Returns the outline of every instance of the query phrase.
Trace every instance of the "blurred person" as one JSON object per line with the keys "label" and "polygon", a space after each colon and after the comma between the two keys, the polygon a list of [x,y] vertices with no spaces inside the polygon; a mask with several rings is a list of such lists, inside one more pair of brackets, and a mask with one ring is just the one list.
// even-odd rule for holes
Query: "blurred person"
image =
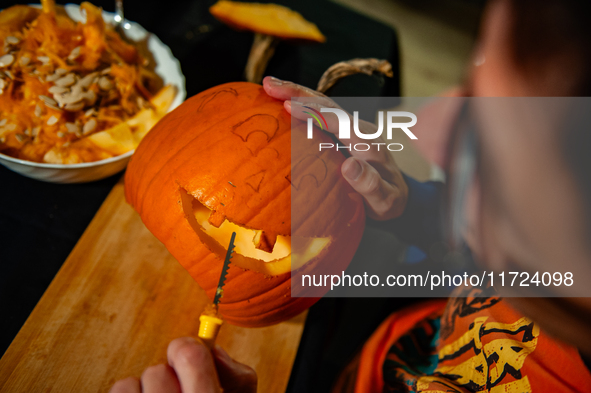
{"label": "blurred person", "polygon": [[[336,382],[333,392],[470,392],[591,391],[591,298],[501,298],[491,290],[472,290],[469,295],[425,302],[393,314],[379,327]],[[468,222],[466,240],[477,259],[485,266],[525,266],[536,262],[541,268],[556,269],[562,259],[581,266],[591,266],[591,156],[586,151],[591,145],[591,135],[583,130],[549,130],[532,135],[528,130],[519,135],[512,127],[473,128],[478,164],[475,176],[466,192],[465,214]],[[584,4],[578,1],[538,0],[495,0],[488,4],[475,57],[475,64],[464,87],[455,95],[482,97],[591,96],[591,45]],[[144,391],[173,392],[256,392],[256,377],[253,371],[233,361],[218,348],[209,353],[200,342],[184,338],[180,358],[175,357],[176,339],[169,348],[169,365],[149,367],[140,380],[129,379],[118,382],[111,391],[115,393]],[[442,187],[419,183],[402,174],[390,154],[371,152],[355,152],[342,165],[343,176],[364,198],[369,218],[395,223],[408,220],[426,210],[417,201],[439,199]],[[289,99],[296,96],[324,97],[317,92],[292,83],[267,77],[262,84],[269,95],[285,102],[287,111],[298,117],[297,107]],[[420,146],[433,160],[442,163],[459,148],[457,144],[444,154],[442,150],[451,136],[442,134],[432,139],[438,143]],[[327,98],[325,106],[335,106]],[[363,124],[365,131],[375,126]]]}

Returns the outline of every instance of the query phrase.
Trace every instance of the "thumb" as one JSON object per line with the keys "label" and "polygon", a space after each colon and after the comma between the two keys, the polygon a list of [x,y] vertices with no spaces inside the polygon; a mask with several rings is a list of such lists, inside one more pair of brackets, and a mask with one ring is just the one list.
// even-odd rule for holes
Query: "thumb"
{"label": "thumb", "polygon": [[377,220],[387,220],[395,218],[401,215],[406,204],[407,193],[404,186],[404,190],[397,186],[384,180],[375,168],[365,161],[359,159],[354,157],[348,157],[340,168],[345,179],[365,200],[367,209],[367,213],[369,217]]}
{"label": "thumb", "polygon": [[217,371],[224,393],[256,393],[257,389],[257,376],[255,371],[250,367],[232,359],[222,347],[216,344],[212,350]]}
{"label": "thumb", "polygon": [[183,337],[173,340],[169,345],[167,351],[168,363],[175,371],[181,387],[181,391],[185,393],[213,393],[221,392],[212,357],[209,350],[201,340],[197,340],[189,337]]}

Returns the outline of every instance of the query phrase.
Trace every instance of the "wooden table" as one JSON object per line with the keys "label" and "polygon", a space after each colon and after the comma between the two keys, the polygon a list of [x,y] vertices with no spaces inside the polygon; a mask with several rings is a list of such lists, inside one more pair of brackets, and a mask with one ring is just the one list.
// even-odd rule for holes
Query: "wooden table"
{"label": "wooden table", "polygon": [[[160,242],[147,231],[137,214],[124,200],[122,180],[113,189],[55,278],[5,354],[0,361],[0,392],[106,392],[116,380],[129,376],[140,376],[145,367],[166,361],[166,347],[172,339],[182,336],[196,336],[198,331],[198,316],[209,301],[202,290],[168,252]],[[241,328],[225,324],[222,328],[217,341],[235,359],[251,366],[258,372],[260,392],[282,392],[286,388],[305,322],[305,313],[293,319],[272,327],[252,329]]]}

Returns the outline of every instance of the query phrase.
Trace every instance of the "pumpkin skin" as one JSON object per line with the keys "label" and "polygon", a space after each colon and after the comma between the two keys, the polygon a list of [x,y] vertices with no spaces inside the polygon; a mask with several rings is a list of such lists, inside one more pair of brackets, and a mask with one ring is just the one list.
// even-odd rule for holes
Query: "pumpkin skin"
{"label": "pumpkin skin", "polygon": [[[247,229],[258,230],[272,246],[275,238],[292,236],[291,200],[293,187],[299,187],[301,197],[294,201],[302,211],[294,231],[308,236],[312,235],[330,240],[325,247],[298,270],[315,274],[332,271],[338,274],[347,267],[357,249],[364,227],[365,215],[362,201],[339,173],[345,156],[332,150],[323,151],[317,158],[322,161],[323,174],[329,181],[309,181],[314,177],[300,177],[292,186],[291,171],[291,120],[281,102],[268,96],[260,85],[244,82],[234,82],[214,87],[189,99],[161,120],[142,141],[130,161],[125,178],[125,198],[138,212],[146,227],[158,238],[212,299],[217,286],[227,245],[209,237],[190,209],[200,204],[210,210],[209,223],[216,226],[226,221]],[[254,327],[267,326],[292,318],[316,302],[319,297],[291,297],[290,257],[267,262],[235,252],[229,270],[219,311],[226,321],[239,326]],[[327,135],[317,132],[321,142],[331,142]],[[256,248],[264,251],[269,245],[262,241]],[[314,152],[314,146],[306,145],[299,148]],[[313,296],[323,296],[316,291]]]}

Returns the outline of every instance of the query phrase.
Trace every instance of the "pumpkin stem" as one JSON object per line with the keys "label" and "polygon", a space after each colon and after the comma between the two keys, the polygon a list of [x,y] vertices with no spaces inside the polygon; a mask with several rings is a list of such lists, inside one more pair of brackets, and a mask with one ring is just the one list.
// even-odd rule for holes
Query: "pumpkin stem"
{"label": "pumpkin stem", "polygon": [[327,69],[322,76],[318,84],[317,91],[324,93],[329,89],[337,82],[341,79],[347,76],[359,73],[363,73],[371,76],[373,73],[380,73],[388,77],[393,77],[392,65],[386,60],[382,60],[374,58],[363,59],[357,58],[352,60],[336,63]]}
{"label": "pumpkin stem", "polygon": [[246,66],[245,71],[246,80],[250,82],[260,84],[265,70],[270,59],[274,53],[276,47],[280,39],[276,37],[259,33],[255,33],[255,37]]}

